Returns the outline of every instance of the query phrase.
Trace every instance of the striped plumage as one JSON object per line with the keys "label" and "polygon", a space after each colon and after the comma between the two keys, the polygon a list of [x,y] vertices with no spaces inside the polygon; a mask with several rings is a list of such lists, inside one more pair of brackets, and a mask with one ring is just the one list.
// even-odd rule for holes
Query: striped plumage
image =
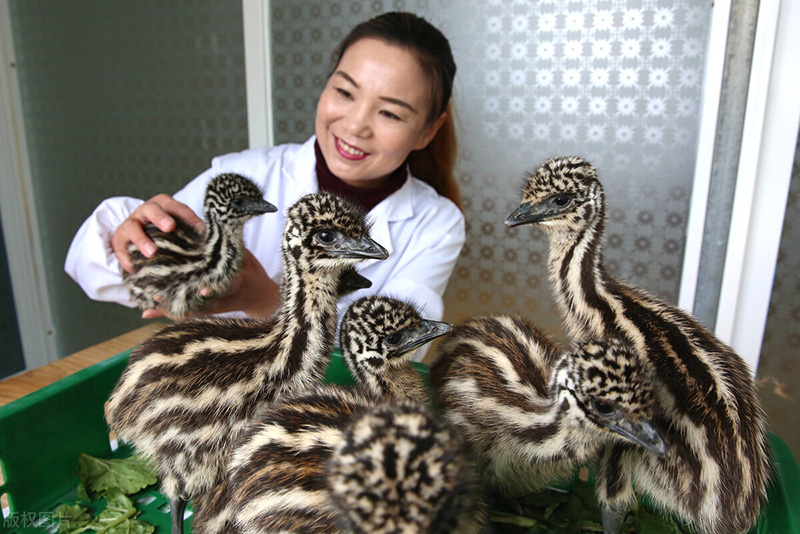
{"label": "striped plumage", "polygon": [[260,416],[236,446],[225,480],[213,492],[196,499],[192,526],[195,534],[228,533],[269,534],[434,533],[477,533],[483,517],[480,493],[457,441],[452,433],[438,424],[427,410],[418,403],[392,403],[371,394],[337,386],[321,386],[311,394],[282,398]]}
{"label": "striped plumage", "polygon": [[423,319],[419,311],[411,304],[392,298],[381,296],[370,296],[359,299],[351,304],[344,316],[340,328],[340,344],[344,361],[362,388],[379,395],[397,399],[408,399],[423,403],[428,403],[428,395],[419,374],[410,364],[409,359],[416,349],[436,338],[450,332],[452,326],[442,322]]}
{"label": "striped plumage", "polygon": [[251,180],[236,174],[221,174],[211,180],[206,189],[203,211],[207,229],[203,235],[180,218],[175,218],[176,226],[172,232],[163,232],[151,223],[144,229],[157,248],[156,254],[147,259],[132,242],[128,247],[135,273],[122,272],[123,282],[141,309],[164,307],[173,318],[201,310],[205,298],[200,295],[201,288],[208,287],[216,294],[224,292],[241,268],[243,261],[243,226],[249,219],[262,214],[276,211],[276,207],[264,200],[261,191]]}
{"label": "striped plumage", "polygon": [[659,505],[674,511],[704,533],[744,533],[756,522],[771,472],[764,416],[748,364],[691,315],[633,285],[613,278],[604,269],[602,258],[606,213],[604,192],[594,167],[579,157],[564,157],[549,159],[530,175],[522,193],[522,205],[505,221],[508,226],[535,223],[546,231],[550,238],[549,272],[557,303],[570,333],[576,338],[617,337],[629,340],[654,368],[656,396],[664,415],[659,427],[671,450],[666,458],[638,454],[637,450],[622,444],[606,450],[599,478],[600,496],[617,518],[633,501],[632,485],[650,494]]}
{"label": "striped plumage", "polygon": [[648,366],[635,354],[630,346],[615,340],[579,342],[565,352],[529,321],[515,316],[498,315],[475,317],[456,327],[442,343],[430,371],[431,381],[444,417],[463,434],[478,464],[484,480],[491,488],[512,497],[518,497],[570,476],[577,467],[595,462],[603,448],[612,443],[634,444],[660,455],[665,445],[652,425],[657,413]]}
{"label": "striped plumage", "polygon": [[159,470],[163,491],[173,504],[173,511],[187,500],[211,488],[221,477],[232,442],[255,414],[277,396],[300,391],[321,380],[331,351],[337,322],[337,291],[341,270],[367,258],[384,259],[387,255],[386,250],[370,239],[363,212],[341,199],[326,193],[304,196],[289,209],[282,244],[284,275],[281,291],[281,305],[276,314],[266,320],[205,317],[176,322],[157,333],[134,352],[109,401],[109,422],[119,437],[132,443],[140,453],[152,459]]}
{"label": "striped plumage", "polygon": [[331,497],[340,513],[340,528],[343,533],[364,534],[476,534],[482,531],[485,514],[481,490],[457,434],[449,428],[437,422],[430,412],[417,403],[400,403],[367,410],[355,418],[346,430],[344,438],[334,450],[327,467],[327,482]]}

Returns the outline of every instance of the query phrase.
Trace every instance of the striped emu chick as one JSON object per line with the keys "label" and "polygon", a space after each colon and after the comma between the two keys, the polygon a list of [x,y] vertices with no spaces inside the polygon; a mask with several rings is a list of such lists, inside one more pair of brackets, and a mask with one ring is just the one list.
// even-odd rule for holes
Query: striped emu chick
{"label": "striped emu chick", "polygon": [[236,174],[221,174],[210,180],[206,190],[203,213],[208,229],[203,235],[181,219],[175,218],[176,227],[170,232],[163,232],[150,223],[144,229],[157,248],[156,255],[146,258],[132,242],[128,248],[134,268],[133,274],[122,270],[123,282],[141,309],[163,307],[174,317],[181,317],[200,310],[205,300],[199,291],[207,286],[216,294],[223,293],[242,267],[244,254],[243,226],[249,219],[262,214],[276,211],[276,207],[264,200],[261,191],[251,180]]}
{"label": "striped emu chick", "polygon": [[413,400],[424,404],[428,402],[428,395],[420,376],[410,363],[409,359],[416,349],[436,338],[450,332],[452,328],[448,323],[423,319],[415,307],[403,301],[381,296],[368,296],[360,299],[351,304],[344,316],[340,328],[340,343],[344,361],[361,387],[370,392],[389,398]]}
{"label": "striped emu chick", "polygon": [[606,450],[598,480],[611,525],[615,524],[633,502],[632,485],[650,494],[659,505],[675,512],[703,533],[744,533],[756,522],[771,472],[764,416],[750,370],[745,362],[691,315],[633,285],[614,278],[606,272],[602,259],[606,215],[605,194],[594,167],[579,157],[564,157],[547,160],[531,175],[523,189],[521,206],[507,218],[506,225],[536,224],[547,232],[550,241],[549,274],[557,304],[572,335],[579,338],[612,336],[629,340],[654,368],[656,397],[665,414],[657,427],[671,447],[668,456],[659,458],[621,444]]}
{"label": "striped emu chick", "polygon": [[439,425],[421,404],[404,402],[390,403],[379,397],[353,389],[323,385],[313,393],[281,399],[262,414],[236,446],[224,482],[212,492],[196,499],[192,530],[197,534],[224,533],[272,534],[283,533],[323,534],[380,533],[480,533],[484,512],[479,490],[457,441],[452,433]]}
{"label": "striped emu chick", "polygon": [[635,354],[630,346],[615,340],[589,341],[576,344],[564,353],[543,333],[524,318],[500,315],[475,317],[456,327],[443,343],[431,368],[431,382],[446,420],[462,432],[478,464],[484,481],[492,488],[512,497],[519,497],[571,476],[577,467],[594,462],[605,447],[614,443],[628,444],[655,455],[663,454],[666,446],[654,427],[657,412],[647,365]]}
{"label": "striped emu chick", "polygon": [[174,534],[181,531],[180,519],[187,500],[205,492],[220,480],[233,441],[256,413],[276,397],[302,390],[321,381],[331,352],[337,321],[337,290],[341,271],[367,258],[387,258],[386,250],[369,238],[363,212],[338,197],[324,193],[304,196],[289,209],[282,244],[284,277],[281,288],[281,307],[267,320],[203,317],[177,322],[163,329],[135,350],[109,401],[109,423],[121,439],[131,442],[139,452],[153,460],[160,473],[162,489],[172,504]]}
{"label": "striped emu chick", "polygon": [[368,410],[356,417],[345,432],[345,437],[334,450],[327,467],[327,481],[330,495],[339,511],[341,532],[359,534],[401,534],[405,533],[436,534],[466,534],[482,532],[486,512],[481,492],[470,463],[455,432],[436,421],[430,412],[417,403],[399,403]]}

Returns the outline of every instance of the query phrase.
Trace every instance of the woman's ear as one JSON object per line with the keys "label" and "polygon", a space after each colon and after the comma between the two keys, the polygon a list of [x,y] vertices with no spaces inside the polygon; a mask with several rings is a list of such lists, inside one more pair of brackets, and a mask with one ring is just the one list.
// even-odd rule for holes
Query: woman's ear
{"label": "woman's ear", "polygon": [[447,112],[443,112],[434,122],[424,128],[419,143],[414,148],[414,150],[422,150],[431,142],[447,118]]}

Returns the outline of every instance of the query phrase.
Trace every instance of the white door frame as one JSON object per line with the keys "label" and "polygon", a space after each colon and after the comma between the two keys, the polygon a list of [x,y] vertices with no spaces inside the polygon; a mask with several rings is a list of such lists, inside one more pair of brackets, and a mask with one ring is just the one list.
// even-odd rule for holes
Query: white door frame
{"label": "white door frame", "polygon": [[249,145],[252,148],[274,145],[272,101],[272,88],[270,12],[270,0],[242,0],[244,24],[243,29],[245,57]]}
{"label": "white door frame", "polygon": [[730,344],[757,370],[767,317],[797,142],[800,123],[800,74],[796,52],[800,47],[800,1],[783,0],[779,3],[761,0],[759,9],[751,76],[728,248],[723,276],[717,319],[717,333]]}
{"label": "white door frame", "polygon": [[0,109],[5,117],[0,128],[0,209],[12,288],[26,369],[31,369],[58,359],[54,327],[47,285],[35,203],[33,197],[30,167],[24,127],[12,36],[8,0],[0,0],[0,57],[2,64],[0,71]]}
{"label": "white door frame", "polygon": [[[800,45],[800,34],[796,30],[800,22],[800,6],[793,0],[760,1],[735,192],[715,329],[715,333],[738,352],[756,372],[758,364],[767,317],[800,121],[800,74],[794,53]],[[698,153],[682,275],[679,306],[690,311],[694,305],[714,146],[731,3],[727,0],[717,0],[714,7],[707,63]]]}

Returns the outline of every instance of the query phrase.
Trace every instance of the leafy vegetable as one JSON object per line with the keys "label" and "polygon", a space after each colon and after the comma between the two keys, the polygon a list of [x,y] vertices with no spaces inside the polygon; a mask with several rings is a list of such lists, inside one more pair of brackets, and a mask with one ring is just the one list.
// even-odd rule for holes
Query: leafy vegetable
{"label": "leafy vegetable", "polygon": [[56,516],[60,518],[59,534],[78,534],[88,531],[95,531],[99,534],[151,534],[156,530],[154,526],[134,519],[140,514],[131,500],[118,489],[108,491],[106,498],[107,506],[97,518],[92,519],[89,509],[79,505],[70,506],[64,505],[55,511]]}
{"label": "leafy vegetable", "polygon": [[[509,513],[500,506],[495,506],[490,516],[497,534],[572,534],[603,533],[601,513],[596,499],[594,487],[590,482],[576,479],[568,492],[558,489],[552,489],[529,495],[517,500],[518,507]],[[622,532],[649,534],[684,534],[683,530],[669,519],[649,510],[643,506],[638,506],[625,520]]]}
{"label": "leafy vegetable", "polygon": [[135,507],[131,499],[118,490],[110,490],[106,496],[107,506],[95,521],[103,528],[98,529],[98,533],[113,534],[133,533],[140,534],[150,534],[154,531],[155,527],[151,525],[135,520],[140,513]]}
{"label": "leafy vegetable", "polygon": [[92,519],[91,511],[86,507],[79,505],[68,505],[64,504],[54,511],[54,517],[59,520],[59,534],[66,533],[76,532],[91,523]]}
{"label": "leafy vegetable", "polygon": [[153,534],[155,526],[136,519],[140,513],[127,495],[135,493],[157,482],[156,472],[142,457],[134,456],[129,458],[109,460],[99,459],[82,453],[79,458],[78,477],[78,495],[81,500],[90,500],[105,499],[105,507],[97,517],[93,517],[90,508],[78,504],[70,505],[64,504],[55,511],[55,517],[59,519],[58,534],[79,534],[93,530],[99,534]]}
{"label": "leafy vegetable", "polygon": [[78,479],[79,477],[78,494],[81,499],[95,499],[113,489],[118,489],[125,494],[132,494],[155,483],[157,479],[157,473],[143,457],[135,456],[124,459],[113,459],[109,460],[99,459],[82,453],[79,457]]}

